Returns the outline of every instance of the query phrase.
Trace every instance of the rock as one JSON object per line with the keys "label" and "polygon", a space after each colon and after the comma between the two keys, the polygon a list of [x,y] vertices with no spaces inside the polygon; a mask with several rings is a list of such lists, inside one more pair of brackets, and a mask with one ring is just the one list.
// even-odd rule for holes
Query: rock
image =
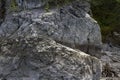
{"label": "rock", "polygon": [[[49,0],[6,0],[7,4],[7,9],[9,9],[9,11],[13,11],[12,10],[16,11],[17,10],[18,11],[23,10],[36,8],[44,6]],[[8,5],[8,3],[9,3],[9,4]]]}
{"label": "rock", "polygon": [[20,37],[13,39],[0,39],[0,78],[6,80],[100,80],[101,70],[101,64],[99,60],[98,59],[78,50],[75,50],[57,43],[51,39],[42,36],[36,37],[31,37],[27,36],[26,38],[22,37]]}
{"label": "rock", "polygon": [[[105,44],[103,46],[104,49],[102,49],[103,51],[101,52],[105,54],[100,56],[102,57],[100,57],[102,62],[103,68],[102,73],[105,73],[101,76],[106,77],[110,77],[110,79],[115,80],[119,80],[120,76],[120,48],[114,47],[115,46],[110,47],[109,45]],[[105,69],[106,65],[107,63],[109,68],[107,68],[106,67],[107,71]],[[110,75],[107,75],[108,74]]]}
{"label": "rock", "polygon": [[[0,29],[0,37],[7,37],[13,38],[17,36],[23,36],[30,35],[30,34],[35,36],[38,35],[43,35],[51,37],[53,39],[58,42],[71,47],[73,48],[77,48],[88,53],[96,53],[95,50],[100,50],[101,46],[100,48],[102,42],[101,41],[101,35],[99,26],[97,22],[92,18],[90,16],[88,13],[90,12],[90,6],[88,2],[86,1],[80,0],[82,1],[74,1],[70,4],[63,6],[59,8],[54,7],[54,8],[49,9],[49,12],[46,12],[42,6],[37,7],[36,5],[43,5],[45,4],[41,2],[39,3],[37,2],[42,0],[38,0],[32,1],[33,0],[28,0],[28,2],[26,2],[27,7],[26,10],[22,9],[22,11],[15,12],[7,14],[6,17],[5,21],[1,24]],[[20,9],[21,8],[25,5],[22,5],[22,3],[19,3],[18,0],[17,0],[17,5],[18,3]],[[19,0],[20,1],[22,0]]]}
{"label": "rock", "polygon": [[108,77],[106,78],[102,78],[99,80],[120,80],[120,78],[112,77]]}
{"label": "rock", "polygon": [[49,0],[16,0],[17,5],[18,3],[19,8],[20,8],[23,9],[21,8],[28,9],[29,9],[41,7],[45,5],[45,3]]}

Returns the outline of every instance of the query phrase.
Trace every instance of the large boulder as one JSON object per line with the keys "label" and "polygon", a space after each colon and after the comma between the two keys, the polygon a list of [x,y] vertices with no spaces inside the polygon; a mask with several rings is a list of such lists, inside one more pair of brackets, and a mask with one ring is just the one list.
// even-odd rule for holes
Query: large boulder
{"label": "large boulder", "polygon": [[37,37],[29,37],[29,36],[25,38],[21,37],[14,39],[0,39],[0,79],[3,80],[100,80],[101,70],[101,64],[99,60],[94,57],[90,56],[87,54],[78,50],[75,50],[57,43],[51,39],[41,36]]}
{"label": "large boulder", "polygon": [[[44,5],[45,3],[45,1],[43,2],[35,0],[36,1],[29,0],[26,2],[23,0],[25,3],[25,4],[22,4],[21,0],[17,0],[16,2],[17,6],[23,10],[19,11],[18,9],[18,12],[13,12],[8,14],[9,11],[7,11],[6,19],[4,21],[1,25],[0,28],[0,37],[13,37],[11,38],[18,36],[25,36],[30,34],[33,35],[43,35],[48,36],[59,42],[68,46],[78,48],[88,53],[90,52],[93,53],[91,50],[92,49],[96,50],[100,49],[101,41],[101,35],[99,26],[96,21],[92,18],[90,16],[88,13],[90,12],[90,6],[88,2],[83,0],[78,1],[74,1],[71,3],[61,7],[55,8],[57,7],[53,7],[49,9],[49,12],[48,12],[41,6],[40,5]],[[23,8],[26,3],[26,7],[27,6],[25,9]],[[39,5],[40,6],[38,8],[37,5]],[[46,0],[47,3],[48,0]]]}

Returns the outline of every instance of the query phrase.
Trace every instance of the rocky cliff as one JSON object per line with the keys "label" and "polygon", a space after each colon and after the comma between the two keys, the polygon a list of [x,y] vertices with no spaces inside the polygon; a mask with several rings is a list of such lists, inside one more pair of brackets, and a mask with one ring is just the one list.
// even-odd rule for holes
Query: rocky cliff
{"label": "rocky cliff", "polygon": [[[95,20],[88,14],[91,13],[90,8],[90,4],[85,0],[79,0],[73,1],[64,5],[58,6],[60,7],[53,5],[48,7],[48,3],[54,3],[47,0],[0,0],[0,55],[0,79],[5,80],[100,80],[101,72],[101,65],[100,61],[96,58],[89,55],[87,55],[90,54],[98,54],[97,50],[98,51],[100,51],[102,42],[101,41],[101,34],[99,26]],[[83,51],[85,51],[83,52],[76,50],[79,49]],[[47,3],[47,11],[45,8]],[[73,48],[78,48],[76,49],[72,49]],[[89,53],[85,54],[84,52]],[[65,47],[68,46],[70,47]]]}
{"label": "rocky cliff", "polygon": [[[96,21],[92,18],[90,16],[88,13],[90,12],[90,6],[88,2],[86,1],[74,1],[70,4],[67,4],[64,6],[56,8],[55,6],[49,9],[48,13],[43,6],[45,6],[45,1],[41,2],[43,1],[35,0],[36,1],[28,0],[27,2],[23,0],[16,0],[16,7],[14,4],[15,10],[18,12],[12,11],[14,12],[9,11],[12,10],[9,8],[7,9],[4,22],[1,24],[0,31],[0,37],[10,37],[10,38],[18,36],[25,36],[29,34],[34,35],[39,35],[39,34],[48,36],[59,42],[68,46],[78,48],[88,53],[90,53],[91,52],[89,48],[93,48],[95,50],[100,49],[101,41],[101,35],[99,26]],[[10,4],[8,5],[6,2],[6,6],[9,6]],[[9,2],[9,0],[7,1]],[[12,2],[11,4],[13,4]],[[11,1],[13,0],[10,0]]]}

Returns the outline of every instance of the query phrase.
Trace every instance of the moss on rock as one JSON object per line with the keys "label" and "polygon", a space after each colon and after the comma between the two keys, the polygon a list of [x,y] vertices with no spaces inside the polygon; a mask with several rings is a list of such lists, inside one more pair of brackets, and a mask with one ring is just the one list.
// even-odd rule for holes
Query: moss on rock
{"label": "moss on rock", "polygon": [[17,9],[17,5],[16,0],[11,0],[10,5],[10,10],[12,11],[16,11]]}

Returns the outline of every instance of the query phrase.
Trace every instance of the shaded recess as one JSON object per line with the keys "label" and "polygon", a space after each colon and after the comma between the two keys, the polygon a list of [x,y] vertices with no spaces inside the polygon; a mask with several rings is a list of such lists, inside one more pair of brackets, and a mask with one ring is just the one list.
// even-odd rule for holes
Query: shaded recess
{"label": "shaded recess", "polygon": [[92,4],[91,7],[93,15],[93,17],[97,20],[101,27],[101,30],[103,42],[114,45],[115,46],[120,46],[120,22],[119,24],[120,20],[120,1],[118,0],[92,0]]}
{"label": "shaded recess", "polygon": [[4,21],[5,17],[6,10],[5,5],[6,7],[6,1],[4,0],[0,0],[0,26],[3,21]]}

